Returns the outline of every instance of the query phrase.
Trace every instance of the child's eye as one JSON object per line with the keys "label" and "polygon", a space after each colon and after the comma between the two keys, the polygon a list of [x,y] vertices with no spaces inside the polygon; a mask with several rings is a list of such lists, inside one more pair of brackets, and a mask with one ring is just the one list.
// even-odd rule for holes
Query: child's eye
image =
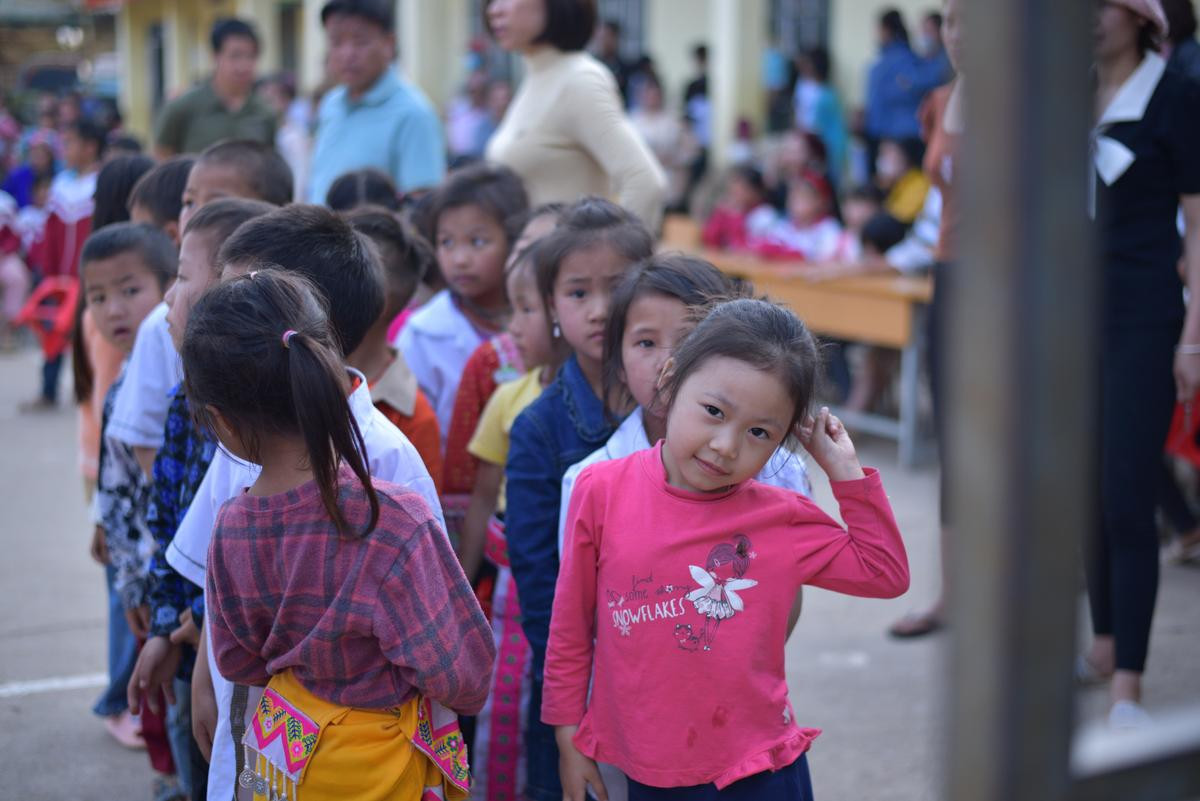
{"label": "child's eye", "polygon": [[749,433],[753,436],[761,440],[770,440],[770,434],[764,429],[760,427],[752,427]]}
{"label": "child's eye", "polygon": [[635,342],[634,345],[635,348],[640,348],[651,349],[656,346],[654,341],[649,339],[642,339]]}
{"label": "child's eye", "polygon": [[490,244],[489,240],[485,239],[481,237],[476,237],[471,240],[472,247],[477,248],[483,248]]}
{"label": "child's eye", "polygon": [[709,404],[703,404],[703,407],[708,414],[714,417],[721,418],[723,415],[722,411],[719,408]]}
{"label": "child's eye", "polygon": [[438,247],[446,249],[453,247],[453,240],[450,238],[441,238],[438,243]]}
{"label": "child's eye", "polygon": [[581,300],[586,296],[586,291],[582,289],[575,289],[569,291],[567,296],[572,299]]}
{"label": "child's eye", "polygon": [[132,297],[137,295],[140,291],[140,287],[136,286],[131,286],[123,289],[123,295],[127,297]]}

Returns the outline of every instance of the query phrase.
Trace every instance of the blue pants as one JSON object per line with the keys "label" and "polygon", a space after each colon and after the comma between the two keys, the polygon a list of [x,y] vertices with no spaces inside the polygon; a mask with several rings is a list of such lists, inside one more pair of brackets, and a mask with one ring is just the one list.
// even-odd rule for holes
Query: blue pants
{"label": "blue pants", "polygon": [[166,719],[166,731],[172,756],[181,788],[190,796],[192,792],[192,775],[191,746],[193,738],[191,719],[191,683],[175,677],[173,681],[176,704],[168,704]]}
{"label": "blue pants", "polygon": [[559,756],[553,727],[541,722],[540,715],[543,692],[543,679],[536,675],[531,682],[528,728],[526,735],[526,764],[527,776],[526,797],[532,801],[561,801],[563,794],[559,774]]}
{"label": "blue pants", "polygon": [[109,685],[92,708],[95,715],[108,717],[122,713],[128,708],[127,687],[136,662],[137,642],[127,623],[121,601],[114,588],[115,569],[106,565],[105,570],[109,601],[108,608],[108,663]]}
{"label": "blue pants", "polygon": [[662,788],[650,787],[629,779],[629,801],[767,801],[813,801],[813,794],[806,756],[802,755],[798,760],[782,770],[756,774],[737,781],[720,791],[712,784],[684,787]]}

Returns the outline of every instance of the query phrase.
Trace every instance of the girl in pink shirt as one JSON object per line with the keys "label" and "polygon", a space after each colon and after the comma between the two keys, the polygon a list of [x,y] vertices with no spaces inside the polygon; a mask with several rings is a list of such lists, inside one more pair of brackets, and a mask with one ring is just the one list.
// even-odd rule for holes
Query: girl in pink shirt
{"label": "girl in pink shirt", "polygon": [[[572,494],[546,660],[542,720],[556,729],[565,798],[584,801],[587,785],[600,800],[608,798],[595,761],[613,764],[629,777],[629,799],[812,799],[805,753],[820,731],[798,727],[788,696],[784,659],[788,612],[803,583],[863,597],[894,597],[906,591],[910,577],[903,543],[877,472],[861,467],[844,426],[825,409],[809,417],[819,361],[815,339],[791,312],[765,301],[741,299],[719,304],[678,349],[663,370],[662,397],[667,409],[666,438],[652,449],[588,467],[580,474]],[[775,450],[788,439],[798,439],[830,477],[845,529],[801,494],[753,480]]]}

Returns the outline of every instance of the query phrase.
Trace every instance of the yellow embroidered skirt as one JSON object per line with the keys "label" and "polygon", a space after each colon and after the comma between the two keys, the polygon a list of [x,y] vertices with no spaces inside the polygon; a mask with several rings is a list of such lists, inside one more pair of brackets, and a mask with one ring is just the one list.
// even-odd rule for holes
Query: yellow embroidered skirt
{"label": "yellow embroidered skirt", "polygon": [[391,711],[365,710],[335,705],[310,694],[288,671],[272,678],[250,718],[243,742],[246,752],[246,768],[238,779],[241,789],[253,791],[255,801],[339,801],[350,798],[360,801],[428,801],[432,799],[461,800],[469,795],[469,778],[465,746],[452,713],[419,696]]}

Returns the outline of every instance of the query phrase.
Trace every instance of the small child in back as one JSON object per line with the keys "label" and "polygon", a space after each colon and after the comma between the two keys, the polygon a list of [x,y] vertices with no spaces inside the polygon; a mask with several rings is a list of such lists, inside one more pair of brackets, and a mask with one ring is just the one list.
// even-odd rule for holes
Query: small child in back
{"label": "small child in back", "polygon": [[[450,428],[446,440],[447,461],[444,471],[442,498],[452,538],[462,556],[464,544],[459,540],[471,494],[478,488],[477,473],[480,463],[468,446],[476,431],[482,411],[498,387],[517,379],[533,366],[525,363],[521,349],[510,331],[506,330],[490,338],[474,349],[464,366],[455,399]],[[509,282],[509,272],[519,253],[553,230],[563,210],[562,204],[547,204],[508,221],[507,227],[519,233],[506,261],[506,289]],[[478,582],[490,584],[489,576],[479,576],[468,572],[479,591],[485,612],[490,612],[488,587]],[[481,528],[473,533],[478,537],[483,533]]]}
{"label": "small child in back", "polygon": [[[177,268],[175,251],[166,235],[149,226],[119,222],[89,236],[81,255],[82,290],[99,335],[124,354],[131,352],[139,324],[161,299]],[[145,636],[146,620],[139,610],[144,606],[149,586],[148,563],[154,546],[145,521],[148,485],[130,447],[107,435],[113,402],[125,374],[120,373],[105,397],[101,422],[101,436],[96,489],[92,505],[95,532],[93,552],[104,557],[106,572],[119,607],[109,612],[124,615],[135,635]],[[118,678],[95,708],[112,728],[126,704],[121,688],[127,680],[127,674]],[[133,652],[126,657],[132,670]]]}
{"label": "small child in back", "polygon": [[775,212],[768,202],[768,191],[761,171],[751,166],[745,165],[733,168],[730,172],[724,197],[707,221],[702,232],[702,240],[705,247],[723,250],[744,250],[748,244],[748,228],[760,228],[775,218]]}
{"label": "small child in back", "polygon": [[[488,338],[501,332],[510,310],[504,292],[503,269],[515,236],[505,225],[529,206],[521,179],[508,168],[476,165],[453,172],[435,195],[433,210],[434,247],[438,263],[448,285],[410,318],[396,342],[436,411],[444,442],[450,429],[456,394],[463,369],[472,352]],[[455,463],[454,455],[446,454],[447,469]],[[442,482],[448,492],[453,482]]]}
{"label": "small child in back", "polygon": [[419,283],[434,261],[432,249],[412,227],[400,221],[394,213],[382,206],[358,206],[345,217],[355,229],[371,238],[378,249],[385,280],[385,301],[382,313],[363,338],[362,342],[347,358],[347,362],[365,375],[376,407],[404,433],[417,450],[437,485],[442,475],[441,437],[436,414],[402,355],[390,345],[387,334],[391,322],[409,303]]}
{"label": "small child in back", "polygon": [[816,172],[806,171],[791,181],[788,187],[786,218],[778,217],[771,223],[760,226],[750,226],[751,250],[766,257],[783,259],[796,258],[811,262],[829,261],[835,257],[842,242],[842,227],[832,215],[833,196],[828,180]]}
{"label": "small child in back", "polygon": [[[192,311],[182,349],[188,395],[228,451],[262,467],[250,486],[223,505],[212,538],[206,588],[212,659],[223,676],[239,684],[265,688],[250,708],[249,723],[239,747],[249,756],[238,781],[274,798],[427,798],[427,788],[437,788],[433,797],[466,798],[470,771],[451,709],[470,715],[483,706],[495,653],[488,626],[434,513],[418,493],[370,474],[367,445],[347,398],[350,386],[339,344],[315,287],[295,273],[264,269],[230,279],[209,292]],[[275,729],[289,732],[282,748]]]}
{"label": "small child in back", "polygon": [[[209,147],[197,158],[188,171],[179,198],[175,198],[173,188],[183,174],[182,163],[174,160],[164,162],[142,179],[148,184],[141,193],[135,186],[134,207],[167,227],[177,209],[178,230],[184,230],[192,214],[209,201],[224,197],[244,197],[280,206],[291,201],[292,181],[290,169],[274,149],[256,142],[240,140],[225,140]],[[128,366],[129,379],[115,402],[112,435],[134,447],[140,463],[149,477],[156,451],[161,447],[167,411],[172,391],[182,380],[180,362],[166,325],[167,304],[159,304],[147,318]]]}

